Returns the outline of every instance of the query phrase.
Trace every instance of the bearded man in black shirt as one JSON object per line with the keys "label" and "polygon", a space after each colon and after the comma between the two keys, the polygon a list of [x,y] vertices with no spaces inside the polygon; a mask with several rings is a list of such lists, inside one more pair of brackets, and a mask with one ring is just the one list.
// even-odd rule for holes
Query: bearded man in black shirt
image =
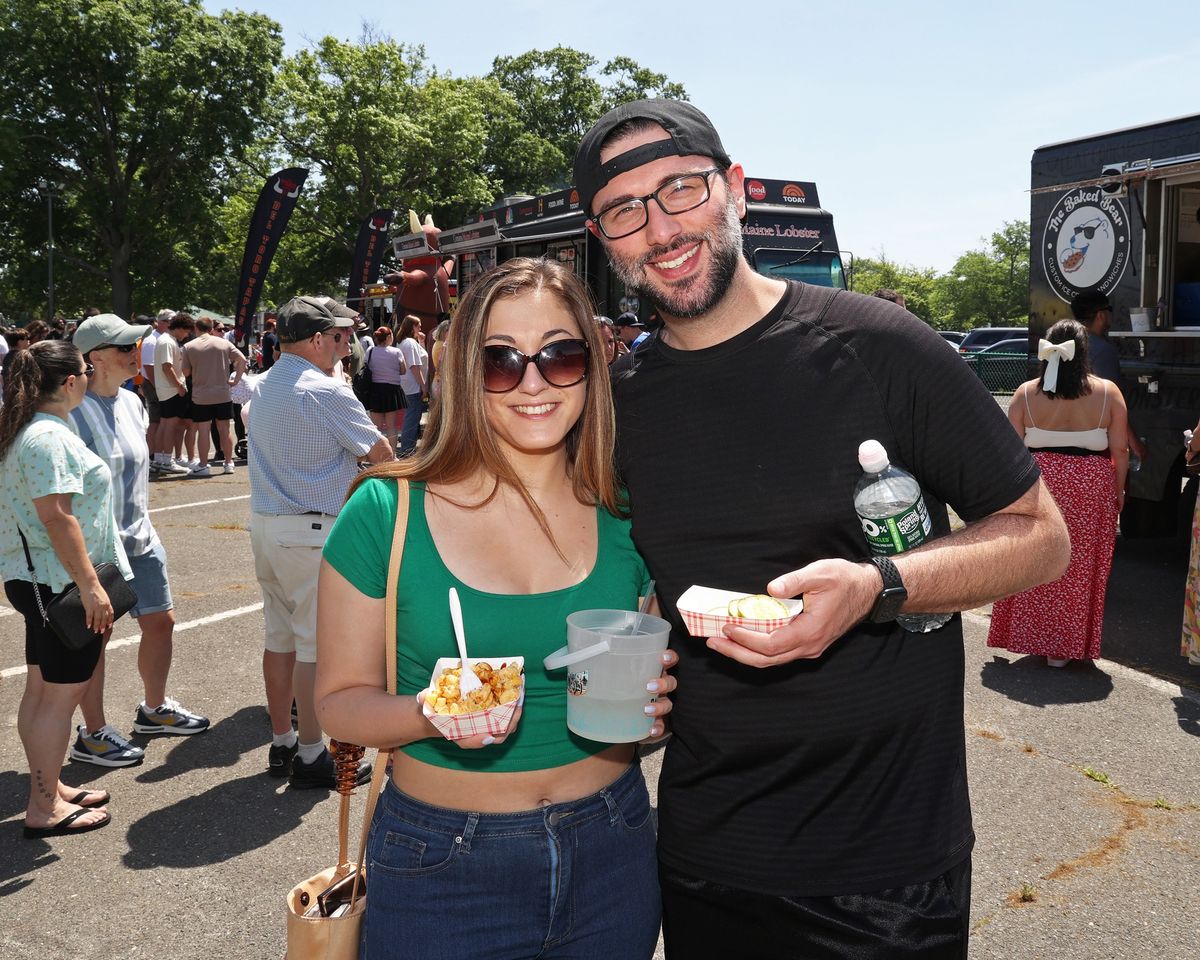
{"label": "bearded man in black shirt", "polygon": [[[743,258],[739,220],[745,211],[744,170],[731,161],[707,117],[687,102],[656,100],[622,105],[603,117],[582,139],[574,179],[612,264],[631,291],[654,302],[665,326],[616,383],[619,465],[630,494],[634,540],[648,562],[679,658],[672,727],[659,786],[659,849],[667,958],[755,956],[891,960],[965,957],[969,918],[971,822],[966,782],[961,618],[925,635],[907,633],[894,622],[897,611],[957,612],[1053,579],[1065,570],[1070,554],[1065,527],[1030,455],[976,377],[930,328],[892,302],[757,275]],[[869,555],[852,500],[860,442],[873,438],[920,481],[933,523],[932,541],[877,568]],[[720,637],[689,637],[675,604],[691,584],[805,599],[804,613],[769,635],[729,625]],[[951,535],[945,504],[952,505],[968,527]]]}

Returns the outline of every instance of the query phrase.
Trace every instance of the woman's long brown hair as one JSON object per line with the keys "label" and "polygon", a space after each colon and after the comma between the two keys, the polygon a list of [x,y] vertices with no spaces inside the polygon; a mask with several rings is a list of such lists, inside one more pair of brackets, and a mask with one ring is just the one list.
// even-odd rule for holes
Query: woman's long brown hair
{"label": "woman's long brown hair", "polygon": [[368,478],[395,478],[449,484],[482,472],[496,479],[490,495],[473,507],[481,507],[492,500],[503,483],[519,492],[557,552],[562,556],[542,512],[504,454],[487,420],[483,382],[483,353],[489,314],[495,302],[528,292],[545,291],[553,294],[573,318],[588,346],[585,402],[581,415],[566,437],[568,464],[575,497],[581,504],[599,504],[618,517],[625,509],[618,491],[614,462],[615,421],[604,349],[588,292],[572,272],[555,261],[517,257],[481,275],[470,285],[453,318],[441,365],[442,396],[432,408],[421,451],[408,459],[376,465],[358,476],[349,486],[348,497]]}

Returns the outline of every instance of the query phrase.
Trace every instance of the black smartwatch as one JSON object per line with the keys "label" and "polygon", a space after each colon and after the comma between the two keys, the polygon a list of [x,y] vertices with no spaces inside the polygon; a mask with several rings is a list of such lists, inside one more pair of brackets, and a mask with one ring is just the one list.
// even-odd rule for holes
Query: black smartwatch
{"label": "black smartwatch", "polygon": [[868,559],[878,570],[882,579],[882,587],[867,618],[871,623],[889,623],[895,620],[908,595],[899,571],[888,557],[874,556]]}

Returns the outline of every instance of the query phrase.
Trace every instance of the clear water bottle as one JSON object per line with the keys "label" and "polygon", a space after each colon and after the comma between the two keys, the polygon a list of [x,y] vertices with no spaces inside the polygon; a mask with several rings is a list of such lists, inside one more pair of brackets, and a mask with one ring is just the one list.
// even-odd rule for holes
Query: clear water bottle
{"label": "clear water bottle", "polygon": [[[860,445],[858,457],[864,474],[854,489],[854,503],[869,547],[874,555],[894,555],[921,545],[931,533],[932,525],[919,484],[911,474],[891,465],[885,448],[876,440],[867,440]],[[948,622],[952,615],[940,613],[898,615],[897,623],[909,632],[924,633],[940,628]]]}

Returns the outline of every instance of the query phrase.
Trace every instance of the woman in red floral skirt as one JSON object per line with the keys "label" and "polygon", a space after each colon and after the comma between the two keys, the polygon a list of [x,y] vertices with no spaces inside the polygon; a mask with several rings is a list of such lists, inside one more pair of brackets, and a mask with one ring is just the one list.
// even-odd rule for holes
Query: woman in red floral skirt
{"label": "woman in red floral skirt", "polygon": [[1067,523],[1071,542],[1071,563],[1060,579],[994,603],[987,644],[991,647],[1002,647],[1016,653],[1045,656],[1050,666],[1062,667],[1070,660],[1099,658],[1106,587],[1111,567],[1118,515],[1123,503],[1128,461],[1126,404],[1117,386],[1090,374],[1087,356],[1087,331],[1076,320],[1063,320],[1053,325],[1039,344],[1038,357],[1042,361],[1041,376],[1018,387],[1009,408],[1009,419],[1030,448]]}

